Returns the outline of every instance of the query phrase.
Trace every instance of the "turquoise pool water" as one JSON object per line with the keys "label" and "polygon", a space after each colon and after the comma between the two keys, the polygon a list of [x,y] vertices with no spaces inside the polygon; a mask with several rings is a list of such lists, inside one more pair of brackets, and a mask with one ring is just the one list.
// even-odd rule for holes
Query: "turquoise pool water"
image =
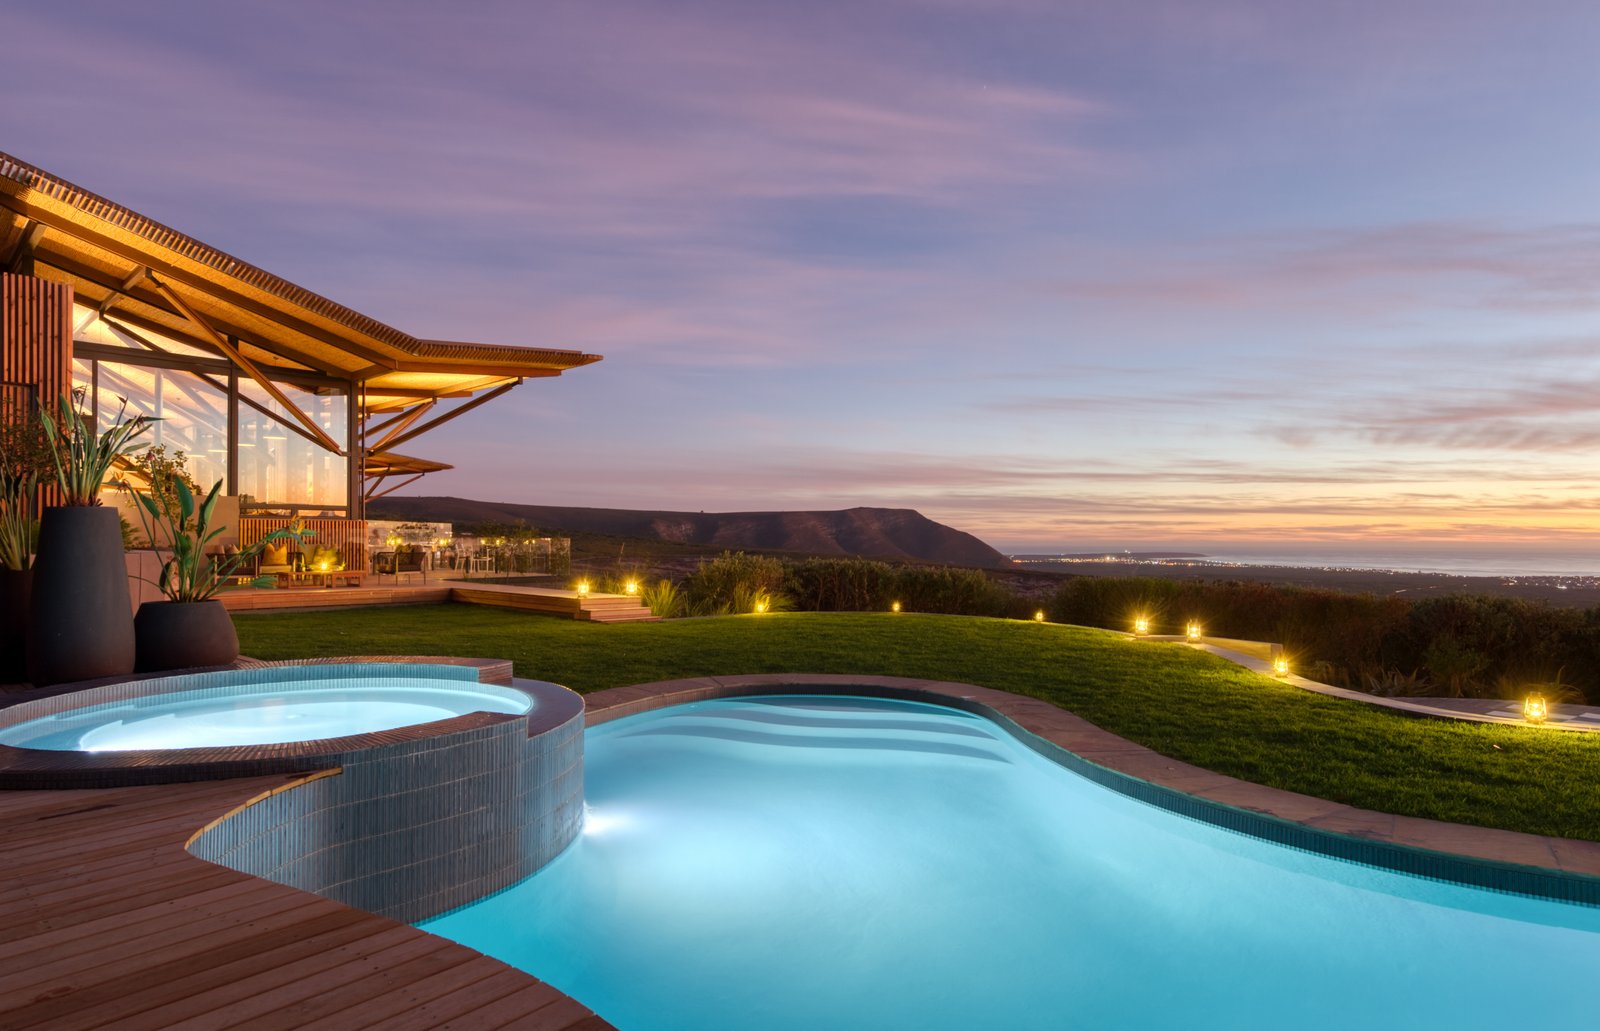
{"label": "turquoise pool water", "polygon": [[1128,1029],[1567,1028],[1596,1026],[1586,973],[1600,967],[1600,910],[1428,881],[1286,849],[1177,816],[1100,787],[1041,757],[985,719],[939,707],[865,699],[785,697],[696,703],[619,720],[588,731],[585,762],[589,816],[580,840],[542,871],[505,891],[421,926],[527,970],[587,1004],[623,1031],[837,1029]]}
{"label": "turquoise pool water", "polygon": [[426,723],[475,712],[522,713],[529,711],[530,700],[519,692],[463,680],[397,676],[355,677],[334,675],[324,678],[250,684],[172,692],[74,709],[0,729],[0,744],[53,751],[118,751],[254,745],[326,739]]}

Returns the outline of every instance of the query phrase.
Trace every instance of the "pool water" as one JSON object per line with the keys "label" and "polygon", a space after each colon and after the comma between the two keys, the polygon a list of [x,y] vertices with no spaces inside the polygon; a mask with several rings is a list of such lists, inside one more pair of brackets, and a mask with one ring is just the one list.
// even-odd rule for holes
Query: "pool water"
{"label": "pool water", "polygon": [[695,703],[621,719],[588,731],[585,760],[588,815],[584,835],[548,867],[511,888],[421,926],[516,965],[572,995],[624,1031],[751,1029],[1122,1029],[1543,1028],[1595,1026],[1583,972],[1600,967],[1600,911],[1406,876],[1283,848],[1171,814],[1096,785],[1035,753],[987,719],[940,707],[877,700],[794,696]]}
{"label": "pool water", "polygon": [[328,739],[431,722],[475,712],[522,713],[529,711],[529,699],[517,692],[461,680],[412,677],[341,677],[238,685],[220,692],[214,688],[172,692],[74,709],[0,729],[0,745],[55,751],[124,751],[255,745]]}

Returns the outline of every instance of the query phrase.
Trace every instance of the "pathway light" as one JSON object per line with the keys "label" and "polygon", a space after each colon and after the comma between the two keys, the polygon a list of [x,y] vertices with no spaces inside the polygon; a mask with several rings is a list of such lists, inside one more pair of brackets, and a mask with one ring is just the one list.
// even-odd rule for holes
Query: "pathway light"
{"label": "pathway light", "polygon": [[1186,636],[1188,641],[1197,643],[1202,639],[1202,629],[1201,624],[1197,621],[1192,620],[1188,622],[1186,629]]}
{"label": "pathway light", "polygon": [[1523,701],[1522,707],[1523,717],[1527,722],[1536,724],[1545,722],[1549,714],[1547,701],[1540,692],[1532,692]]}
{"label": "pathway light", "polygon": [[1148,618],[1144,616],[1139,616],[1135,619],[1134,626],[1134,631],[1136,636],[1143,636],[1148,634],[1150,630],[1150,622]]}
{"label": "pathway light", "polygon": [[902,608],[900,601],[896,600],[891,603],[891,612],[896,613],[900,613]]}

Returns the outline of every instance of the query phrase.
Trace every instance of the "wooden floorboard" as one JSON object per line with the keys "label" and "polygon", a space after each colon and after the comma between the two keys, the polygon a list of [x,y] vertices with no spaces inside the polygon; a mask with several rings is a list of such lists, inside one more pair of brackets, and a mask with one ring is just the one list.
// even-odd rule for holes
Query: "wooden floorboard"
{"label": "wooden floorboard", "polygon": [[583,1007],[542,982],[464,947],[399,923],[205,862],[184,851],[189,835],[215,818],[284,781],[275,777],[187,784],[72,791],[0,791],[0,1028],[23,1029],[282,1027],[512,1027],[558,1031],[607,1027]]}

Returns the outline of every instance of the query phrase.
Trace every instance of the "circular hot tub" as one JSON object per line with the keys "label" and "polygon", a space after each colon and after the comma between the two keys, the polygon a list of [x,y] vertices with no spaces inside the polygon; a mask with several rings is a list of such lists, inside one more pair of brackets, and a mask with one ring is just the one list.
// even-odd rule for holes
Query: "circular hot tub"
{"label": "circular hot tub", "polygon": [[512,679],[510,664],[493,660],[406,658],[282,664],[133,680],[70,691],[0,709],[0,789],[112,787],[245,777],[263,778],[261,795],[195,834],[188,847],[199,857],[404,921],[423,919],[505,886],[539,869],[574,840],[582,821],[583,700],[555,683]]}

